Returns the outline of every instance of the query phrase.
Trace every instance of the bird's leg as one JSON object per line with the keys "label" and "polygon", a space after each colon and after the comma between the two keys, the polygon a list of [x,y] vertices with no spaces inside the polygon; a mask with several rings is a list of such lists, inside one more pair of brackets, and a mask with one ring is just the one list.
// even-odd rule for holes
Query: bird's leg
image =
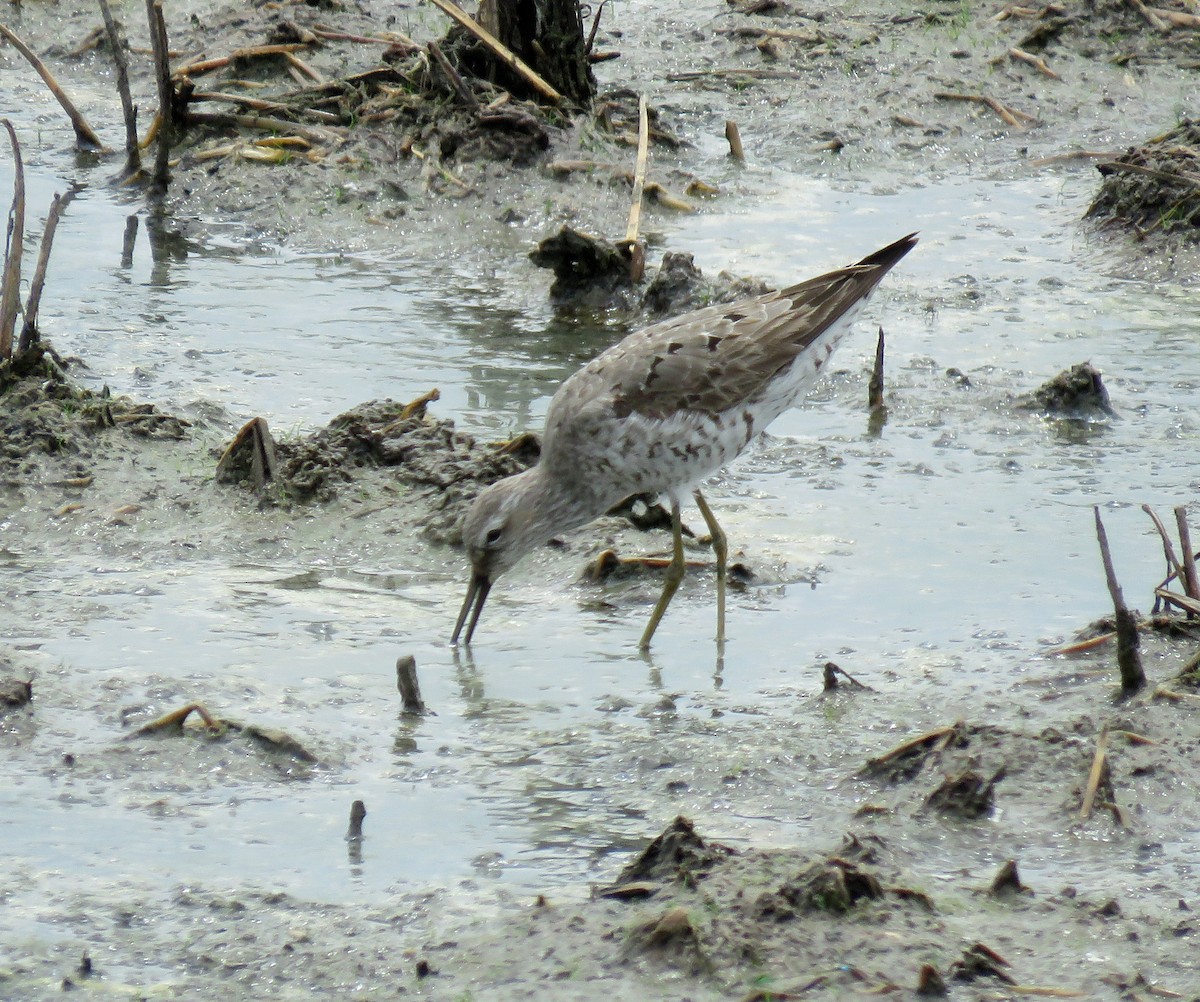
{"label": "bird's leg", "polygon": [[673,539],[673,557],[666,569],[663,590],[639,644],[640,649],[644,651],[648,649],[652,638],[664,614],[669,603],[685,574],[685,564],[683,548],[680,506],[677,500],[672,500],[671,516]]}
{"label": "bird's leg", "polygon": [[695,500],[710,533],[712,547],[716,559],[717,611],[717,627],[716,640],[718,644],[723,644],[725,639],[725,596],[727,561],[727,537],[715,518],[714,514],[698,489],[694,493]]}

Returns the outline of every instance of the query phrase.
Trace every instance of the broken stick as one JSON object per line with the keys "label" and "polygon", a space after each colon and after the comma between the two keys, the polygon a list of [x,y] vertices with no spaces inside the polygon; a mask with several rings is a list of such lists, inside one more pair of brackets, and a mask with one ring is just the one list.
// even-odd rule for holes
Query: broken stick
{"label": "broken stick", "polygon": [[1106,580],[1114,606],[1117,637],[1117,657],[1121,678],[1122,696],[1133,695],[1144,686],[1146,680],[1139,653],[1139,638],[1136,619],[1125,604],[1122,591],[1115,575],[1106,533],[1101,519],[1099,507],[1094,505],[1094,514],[1097,534]]}
{"label": "broken stick", "polygon": [[85,148],[103,149],[104,145],[82,114],[74,105],[40,58],[25,44],[23,40],[3,24],[0,24],[0,35],[7,39],[29,62],[41,77],[68,116],[75,132],[77,146]]}

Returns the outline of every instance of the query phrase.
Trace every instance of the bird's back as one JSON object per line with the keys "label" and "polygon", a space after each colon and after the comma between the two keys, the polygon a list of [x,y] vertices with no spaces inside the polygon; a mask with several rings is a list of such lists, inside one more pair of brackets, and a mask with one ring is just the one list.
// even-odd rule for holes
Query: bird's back
{"label": "bird's back", "polygon": [[649,490],[670,491],[692,485],[734,459],[754,436],[797,400],[819,374],[881,278],[915,246],[916,236],[908,236],[852,265],[785,289],[734,303],[709,307],[637,331],[602,353],[569,378],[557,392],[548,412],[541,461],[600,481],[615,503],[631,493]]}

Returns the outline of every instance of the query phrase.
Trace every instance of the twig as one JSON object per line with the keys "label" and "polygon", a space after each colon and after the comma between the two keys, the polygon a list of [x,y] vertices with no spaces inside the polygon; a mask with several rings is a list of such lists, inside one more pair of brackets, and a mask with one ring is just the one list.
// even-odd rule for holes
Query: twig
{"label": "twig", "polygon": [[323,84],[327,82],[326,78],[320,73],[309,65],[292,51],[283,53],[285,60],[303,74],[311,79],[318,84]]}
{"label": "twig", "polygon": [[41,295],[43,290],[54,235],[60,217],[67,204],[73,199],[79,189],[72,187],[63,195],[55,194],[48,213],[39,250],[39,254],[25,307],[25,316],[19,342],[18,350],[23,353],[30,348],[38,336],[37,321]]}
{"label": "twig", "polygon": [[293,112],[333,124],[339,123],[342,119],[335,113],[313,108],[305,108],[295,109],[288,105],[280,102],[243,95],[220,92],[194,91],[189,97],[191,102],[217,102],[235,104],[254,110],[287,113]]}
{"label": "twig", "polygon": [[8,40],[30,63],[41,77],[70,119],[76,138],[77,146],[103,150],[104,145],[82,114],[68,97],[49,70],[37,55],[27,46],[23,40],[3,24],[0,24],[0,34]]}
{"label": "twig", "polygon": [[12,205],[9,211],[2,279],[0,283],[0,361],[10,358],[12,354],[15,321],[19,306],[21,262],[23,252],[25,205],[25,186],[22,155],[16,133],[10,121],[6,118],[0,121],[8,132],[13,153],[14,169],[14,188]]}
{"label": "twig", "polygon": [[860,681],[851,675],[834,662],[827,662],[823,668],[823,687],[826,692],[833,691],[838,688],[838,675],[843,676],[854,688],[869,691],[874,691],[871,687]]}
{"label": "twig", "polygon": [[594,42],[600,25],[601,17],[604,7],[610,0],[601,0],[596,9],[589,35],[586,41],[584,50],[586,55],[592,55]]}
{"label": "twig", "polygon": [[1075,150],[1036,159],[1029,162],[1030,166],[1043,166],[1061,163],[1067,163],[1079,160],[1091,161],[1096,160],[1112,160],[1116,155],[1109,151],[1099,151]]}
{"label": "twig", "polygon": [[725,134],[730,150],[730,156],[739,162],[744,162],[745,158],[742,143],[740,137],[740,131],[736,122],[732,120],[726,120],[725,125]]}
{"label": "twig", "polygon": [[1197,577],[1197,568],[1191,543],[1186,510],[1186,506],[1180,505],[1174,509],[1183,557],[1183,572],[1182,579],[1187,597],[1194,599],[1200,599],[1200,582]]}
{"label": "twig", "polygon": [[1004,120],[1008,124],[1019,129],[1025,129],[1025,123],[1030,123],[1036,121],[1033,116],[1008,107],[995,98],[988,95],[977,95],[952,92],[938,92],[934,95],[937,99],[979,103],[986,105]]}
{"label": "twig", "polygon": [[479,114],[481,109],[479,101],[441,50],[436,41],[430,40],[427,44],[427,48],[434,61],[462,102],[475,114]]}
{"label": "twig", "polygon": [[1061,80],[1061,76],[1049,67],[1043,58],[1016,47],[1010,47],[1007,54],[1012,58],[1026,63],[1032,66],[1044,75],[1052,79]]}
{"label": "twig", "polygon": [[1122,695],[1129,696],[1141,689],[1145,684],[1145,676],[1139,654],[1139,639],[1136,620],[1125,605],[1122,592],[1114,571],[1106,534],[1100,515],[1099,506],[1094,506],[1094,514],[1098,539],[1108,587],[1114,605],[1117,636],[1117,659],[1121,677]]}
{"label": "twig", "polygon": [[227,66],[239,60],[279,55],[285,56],[309,48],[308,43],[280,43],[240,48],[225,56],[201,60],[178,67],[172,75],[177,78],[190,77],[210,72]]}
{"label": "twig", "polygon": [[140,727],[132,736],[146,735],[171,728],[176,728],[181,730],[188,717],[193,713],[199,715],[207,728],[215,730],[222,729],[221,721],[213,717],[201,703],[195,701],[168,713]]}
{"label": "twig", "polygon": [[640,281],[644,272],[644,247],[639,241],[640,218],[648,155],[649,128],[648,123],[648,108],[646,94],[642,93],[639,100],[639,130],[637,154],[634,173],[632,197],[625,242],[631,257],[630,274],[631,280],[635,283]]}
{"label": "twig", "polygon": [[799,79],[804,75],[797,71],[733,67],[708,70],[684,71],[666,75],[669,82],[689,82],[708,78],[727,79],[771,80],[780,79]]}
{"label": "twig", "polygon": [[340,131],[314,126],[308,126],[276,117],[220,112],[192,112],[189,116],[189,120],[201,124],[218,125],[224,127],[238,126],[274,132],[293,133],[311,143],[318,144],[329,143],[341,137]]}
{"label": "twig", "polygon": [[1152,520],[1159,534],[1163,544],[1165,558],[1168,565],[1168,576],[1162,584],[1167,585],[1173,578],[1183,578],[1183,568],[1176,556],[1172,543],[1164,524],[1150,505],[1144,503],[1141,508]]}
{"label": "twig", "polygon": [[136,109],[133,103],[129,87],[127,63],[120,37],[107,0],[98,0],[117,74],[117,86],[121,101],[126,132],[126,160],[124,177],[131,177],[138,174],[141,168],[136,121]]}
{"label": "twig", "polygon": [[468,16],[463,10],[450,0],[430,0],[433,4],[481,41],[498,59],[523,78],[536,90],[551,102],[558,105],[562,100],[562,95],[531,68],[478,23]]}
{"label": "twig", "polygon": [[155,73],[159,106],[158,115],[159,123],[153,181],[154,190],[159,194],[165,194],[170,181],[169,164],[170,148],[174,141],[177,126],[174,103],[175,93],[170,74],[168,41],[161,0],[146,0],[149,30],[154,55]]}
{"label": "twig", "polygon": [[388,46],[405,46],[414,51],[419,50],[420,46],[409,37],[400,32],[390,31],[379,37],[350,34],[336,31],[324,24],[318,23],[310,29],[315,36],[323,40],[338,40],[369,44],[382,44]]}
{"label": "twig", "polygon": [[439,174],[442,178],[458,186],[464,194],[471,190],[471,185],[451,172],[435,160],[431,160],[428,154],[424,152],[414,145],[410,147],[410,152],[419,159],[431,165]]}
{"label": "twig", "polygon": [[931,747],[932,753],[937,753],[944,749],[960,732],[962,725],[961,721],[954,724],[930,731],[904,742],[878,757],[869,760],[868,765],[877,766],[905,757],[923,747]]}
{"label": "twig", "polygon": [[1190,598],[1185,595],[1174,593],[1161,587],[1155,589],[1155,598],[1169,605],[1174,605],[1188,613],[1189,616],[1200,615],[1200,600]]}
{"label": "twig", "polygon": [[1096,748],[1079,814],[1081,821],[1089,818],[1101,780],[1103,776],[1107,759],[1106,754],[1108,739],[1107,725],[1105,725],[1098,736]]}
{"label": "twig", "polygon": [[1139,0],[1129,0],[1130,5],[1156,30],[1160,32],[1165,33],[1169,31],[1169,27],[1165,22],[1149,9]]}

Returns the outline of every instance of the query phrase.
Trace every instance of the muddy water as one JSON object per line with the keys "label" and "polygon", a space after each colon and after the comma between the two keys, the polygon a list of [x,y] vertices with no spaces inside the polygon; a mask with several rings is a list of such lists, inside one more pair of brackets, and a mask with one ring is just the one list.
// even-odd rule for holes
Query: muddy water
{"label": "muddy water", "polygon": [[[6,587],[44,596],[41,617],[3,625],[5,640],[36,651],[41,691],[35,745],[74,756],[74,766],[27,755],[3,786],[0,833],[15,869],[35,876],[5,899],[23,923],[82,889],[104,894],[193,883],[278,890],[321,902],[380,900],[432,884],[533,888],[612,876],[611,851],[638,843],[676,812],[704,812],[726,841],[800,839],[845,813],[844,753],[874,754],[917,729],[1004,702],[1053,671],[1038,652],[1106,609],[1090,506],[1103,505],[1127,597],[1145,609],[1162,561],[1138,504],[1167,508],[1196,494],[1194,393],[1200,381],[1200,303],[1179,291],[1108,275],[1103,250],[1076,235],[1092,182],[1089,173],[896,183],[867,194],[770,170],[742,179],[745,194],[688,221],[657,221],[670,246],[691,250],[699,264],[784,281],[844,262],[915,228],[923,244],[888,281],[832,376],[710,491],[728,532],[758,581],[731,597],[729,650],[719,662],[712,646],[712,584],[697,574],[678,599],[648,661],[634,651],[653,586],[572,587],[579,560],[549,550],[534,556],[495,592],[473,656],[456,657],[444,645],[464,584],[458,554],[411,549],[384,535],[307,528],[321,512],[299,513],[291,526],[271,514],[217,557],[83,539],[76,560],[67,533],[5,546]],[[471,430],[500,434],[538,425],[557,381],[614,334],[554,329],[538,288],[499,291],[503,279],[443,259],[422,265],[378,254],[303,254],[247,245],[243,233],[174,240],[152,252],[143,215],[132,257],[121,261],[128,207],[96,188],[79,197],[61,226],[42,317],[58,350],[86,358],[91,380],[231,426],[259,413],[283,430],[317,424],[363,399],[443,391],[436,409]],[[220,714],[286,728],[320,757],[317,768],[281,767],[197,741],[122,745],[122,725],[196,698]],[[1119,418],[1104,423],[1052,422],[1012,409],[1011,398],[1084,359],[1103,370]],[[812,700],[826,659],[898,698],[852,735]],[[872,431],[862,405],[876,322],[889,332],[889,418]],[[401,717],[391,667],[401,653],[416,655],[430,718]],[[1137,885],[1084,850],[1080,883]],[[361,854],[341,840],[352,799],[369,807]],[[30,178],[30,207],[48,202],[55,163],[50,153]],[[1062,846],[1042,845],[1024,874],[1053,875]],[[942,848],[948,870],[962,861],[952,832]]]}

